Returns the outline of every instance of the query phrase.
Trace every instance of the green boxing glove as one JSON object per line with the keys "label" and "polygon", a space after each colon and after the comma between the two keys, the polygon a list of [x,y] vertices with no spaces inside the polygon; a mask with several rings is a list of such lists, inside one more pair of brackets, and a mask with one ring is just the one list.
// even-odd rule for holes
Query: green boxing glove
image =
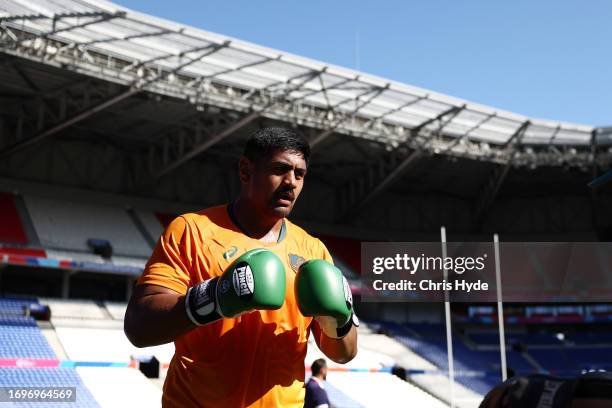
{"label": "green boxing glove", "polygon": [[305,262],[300,266],[295,279],[295,292],[299,309],[304,316],[314,316],[325,335],[332,338],[342,338],[348,333],[353,325],[358,326],[359,322],[353,308],[352,294],[348,283],[339,269],[332,264],[324,260],[317,259]]}
{"label": "green boxing glove", "polygon": [[255,310],[274,310],[282,307],[285,297],[286,278],[284,264],[272,251],[261,248],[248,251],[235,260],[220,277],[216,277],[199,283],[189,288],[185,300],[185,306],[189,319],[197,325],[204,325],[218,320],[225,317],[230,318]]}

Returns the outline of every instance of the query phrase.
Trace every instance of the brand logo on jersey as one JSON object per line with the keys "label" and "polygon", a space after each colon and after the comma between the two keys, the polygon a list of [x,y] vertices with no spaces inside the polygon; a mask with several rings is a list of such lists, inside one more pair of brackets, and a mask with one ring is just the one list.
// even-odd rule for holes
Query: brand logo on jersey
{"label": "brand logo on jersey", "polygon": [[229,259],[233,257],[236,253],[237,251],[237,247],[235,246],[231,246],[233,247],[228,248],[223,254],[224,259],[228,260]]}
{"label": "brand logo on jersey", "polygon": [[301,256],[295,254],[289,253],[288,255],[290,264],[292,269],[297,273],[298,270],[301,265],[301,264],[305,262],[305,259]]}
{"label": "brand logo on jersey", "polygon": [[254,281],[252,272],[250,267],[247,263],[236,267],[233,274],[233,285],[237,295],[241,297],[246,296],[251,296],[254,292]]}

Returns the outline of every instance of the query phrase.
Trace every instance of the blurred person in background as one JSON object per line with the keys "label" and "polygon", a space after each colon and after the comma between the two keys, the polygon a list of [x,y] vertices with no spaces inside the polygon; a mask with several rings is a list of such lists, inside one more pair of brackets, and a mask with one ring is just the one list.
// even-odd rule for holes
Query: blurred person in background
{"label": "blurred person in background", "polygon": [[311,366],[311,371],[312,375],[306,386],[306,392],[304,408],[329,408],[331,407],[323,381],[326,381],[327,367],[325,359],[321,358],[314,361]]}

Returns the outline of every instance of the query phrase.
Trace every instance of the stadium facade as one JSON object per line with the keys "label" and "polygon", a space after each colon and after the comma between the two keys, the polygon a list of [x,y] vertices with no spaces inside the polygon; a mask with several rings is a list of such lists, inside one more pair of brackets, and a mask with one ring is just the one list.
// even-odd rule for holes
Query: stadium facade
{"label": "stadium facade", "polygon": [[589,192],[585,183],[610,165],[612,154],[612,132],[606,128],[535,119],[282,52],[135,12],[106,1],[3,1],[0,5],[0,42],[2,55],[1,174],[9,178],[185,203],[191,206],[222,202],[237,193],[237,182],[233,174],[243,139],[255,128],[271,124],[294,127],[309,139],[316,153],[307,190],[295,216],[316,228],[338,230],[337,224],[359,228],[345,230],[345,234],[372,235],[376,229],[387,238],[406,238],[435,231],[443,223],[451,233],[471,234],[483,231],[550,233],[604,231],[612,222],[602,210],[610,205],[609,195]]}

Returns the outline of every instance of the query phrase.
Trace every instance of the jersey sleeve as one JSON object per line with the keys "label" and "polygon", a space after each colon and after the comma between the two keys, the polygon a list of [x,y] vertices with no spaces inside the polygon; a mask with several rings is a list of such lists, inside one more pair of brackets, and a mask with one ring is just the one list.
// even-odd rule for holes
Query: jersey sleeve
{"label": "jersey sleeve", "polygon": [[137,281],[137,285],[144,284],[150,284],[162,286],[173,290],[184,295],[190,285],[190,271],[193,263],[192,250],[193,239],[189,225],[187,221],[183,216],[179,216],[170,223],[160,237],[152,254],[145,267],[144,271]]}

